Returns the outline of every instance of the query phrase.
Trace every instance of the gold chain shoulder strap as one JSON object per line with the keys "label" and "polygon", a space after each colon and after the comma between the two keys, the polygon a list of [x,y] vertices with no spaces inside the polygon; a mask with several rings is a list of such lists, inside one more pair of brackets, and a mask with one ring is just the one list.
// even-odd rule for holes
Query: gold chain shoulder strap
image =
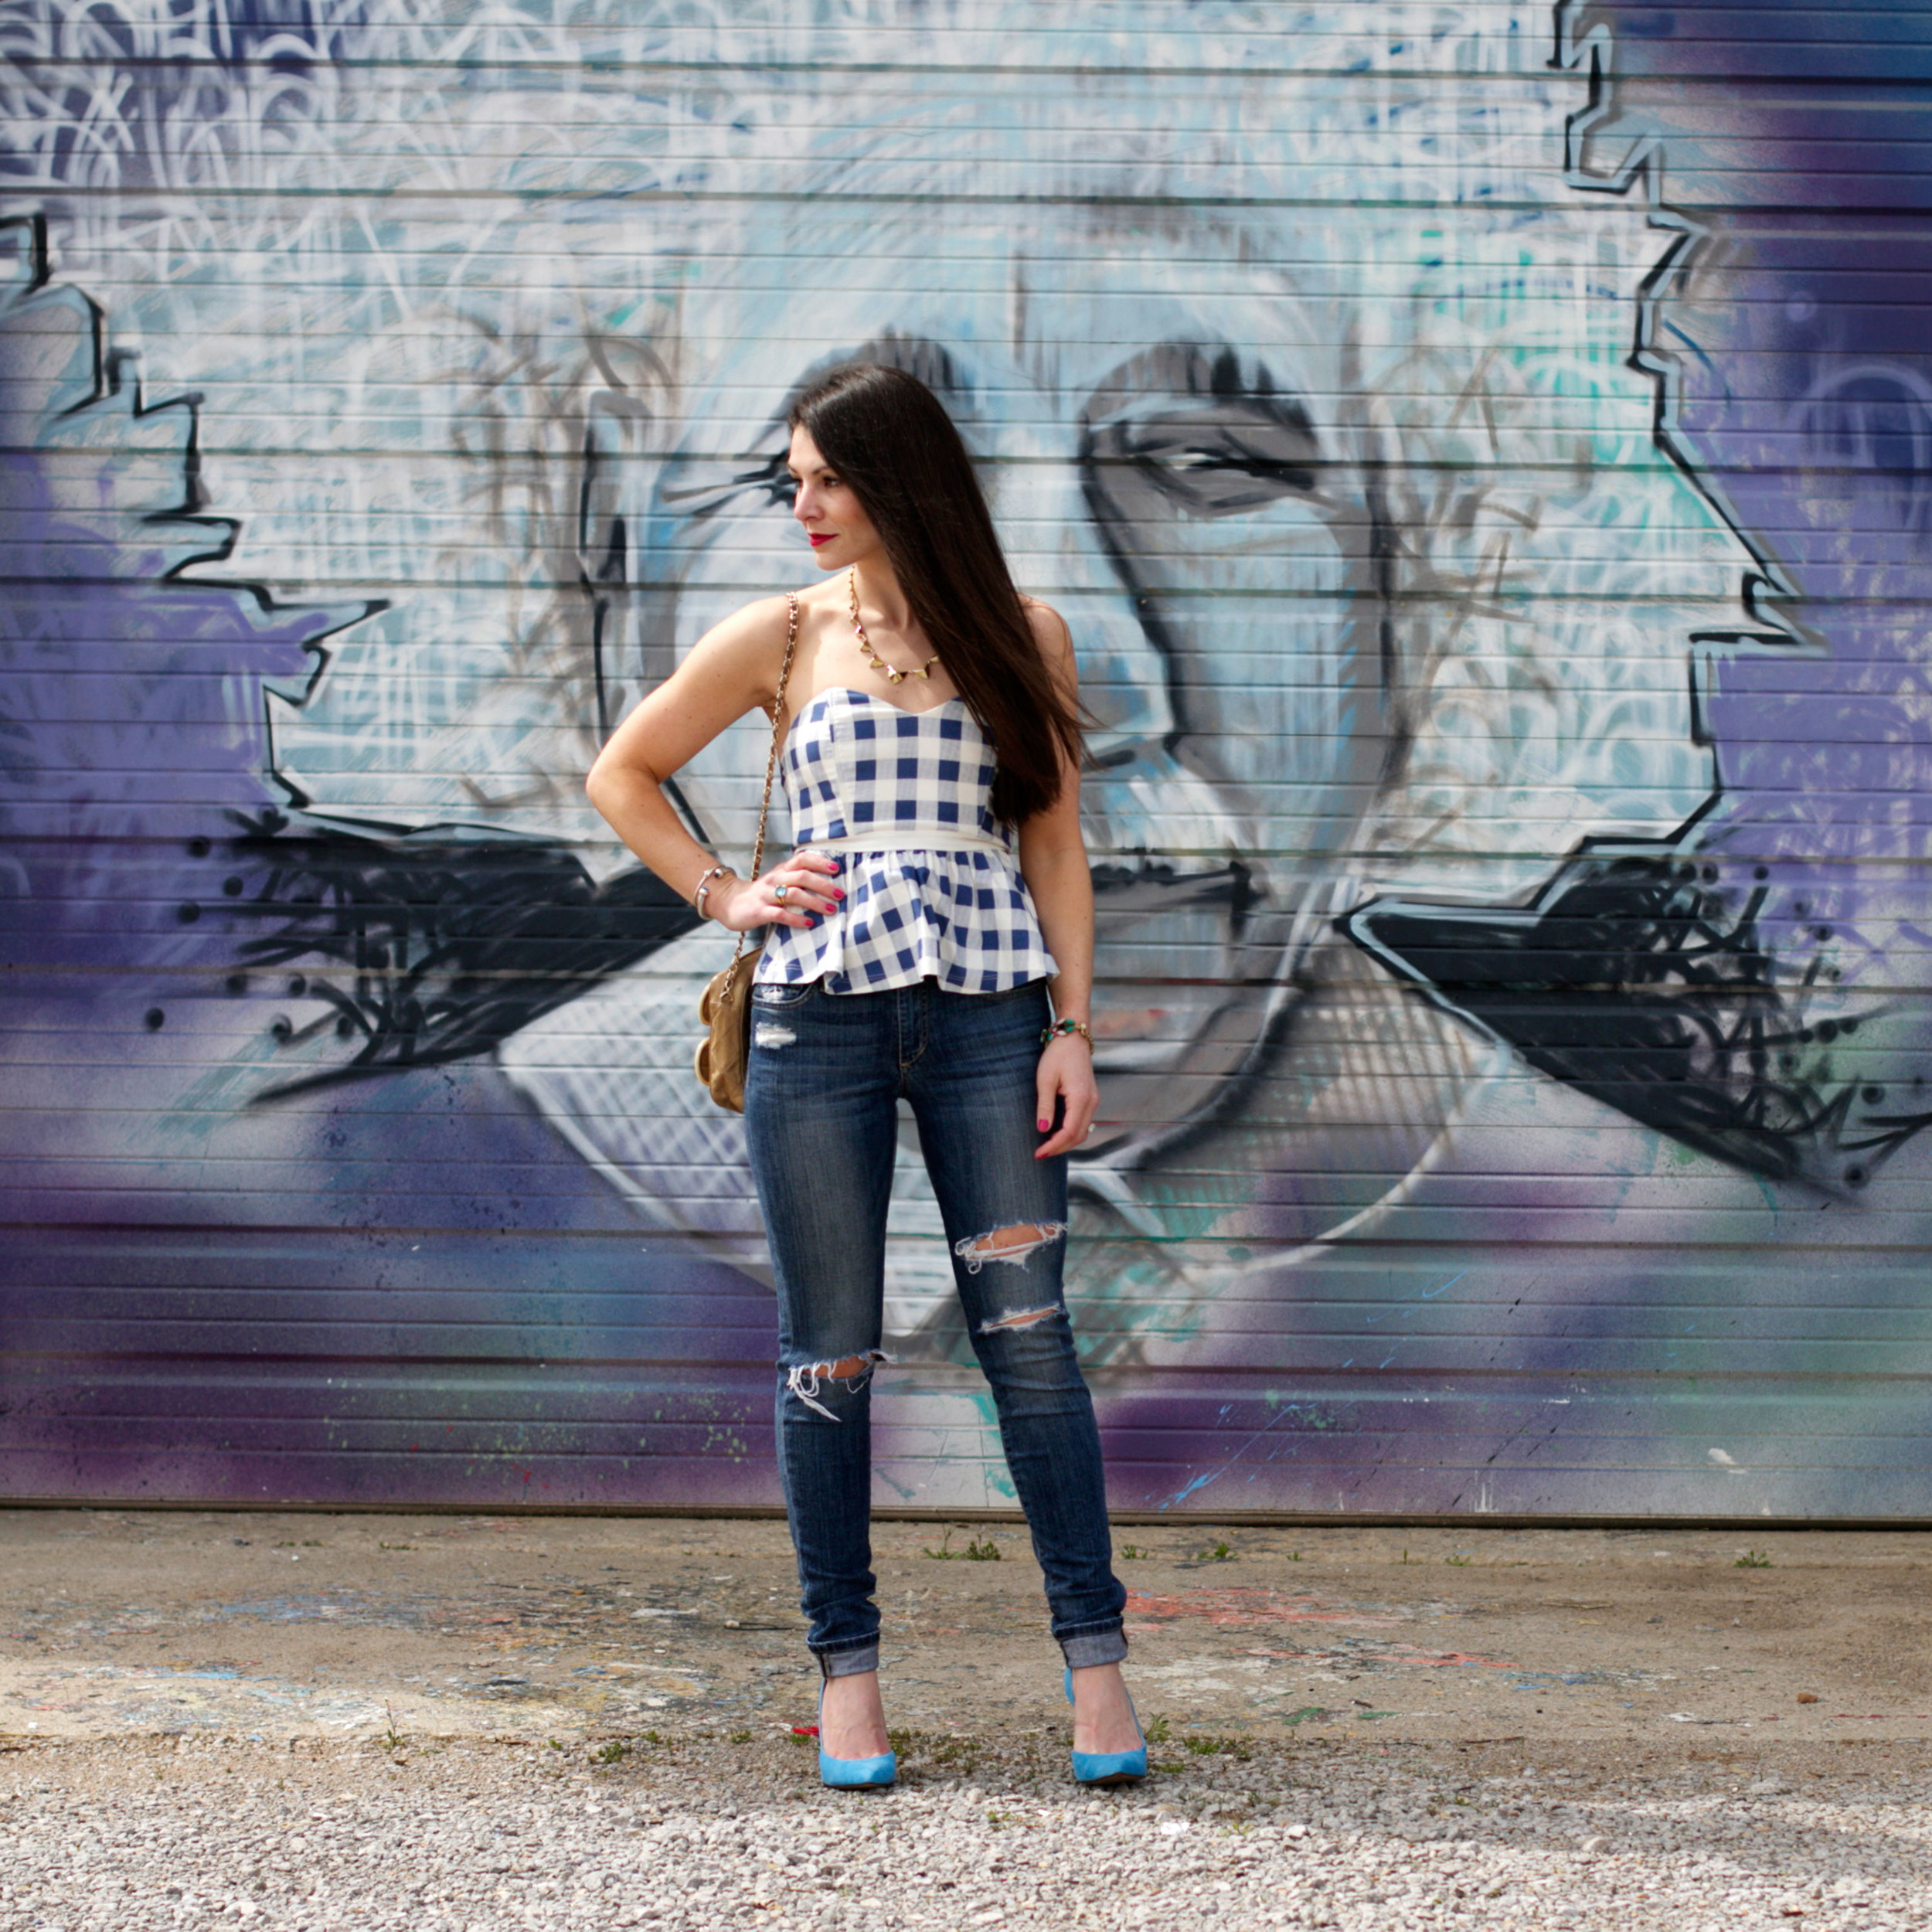
{"label": "gold chain shoulder strap", "polygon": [[[777,759],[782,741],[785,696],[794,654],[798,621],[798,606],[795,593],[787,594],[787,637],[772,712],[773,728],[750,874],[753,882],[760,874],[771,794]],[[740,932],[729,968],[723,989],[728,996],[749,934]]]}

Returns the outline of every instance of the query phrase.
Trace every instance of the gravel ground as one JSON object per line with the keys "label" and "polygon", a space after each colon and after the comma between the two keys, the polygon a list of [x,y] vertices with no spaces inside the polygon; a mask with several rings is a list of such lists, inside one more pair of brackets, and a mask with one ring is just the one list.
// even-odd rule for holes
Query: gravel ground
{"label": "gravel ground", "polygon": [[1070,1784],[1060,1737],[1035,1733],[995,1748],[968,1737],[919,1734],[900,1740],[904,1780],[890,1794],[830,1794],[815,1784],[811,1743],[770,1728],[532,1746],[478,1740],[270,1747],[226,1737],[11,1747],[0,1759],[0,1928],[171,1927],[216,1921],[301,1927],[487,1928],[582,1923],[623,1927],[1151,1927],[1529,1926],[1688,1932],[1800,1923],[1807,1932],[1932,1924],[1932,1776],[1921,1753],[1845,1750],[1828,1770],[1692,1757],[1668,1762],[1498,1742],[1478,1745],[1274,1744],[1196,1735],[1158,1743],[1158,1775],[1128,1794],[1085,1793]]}

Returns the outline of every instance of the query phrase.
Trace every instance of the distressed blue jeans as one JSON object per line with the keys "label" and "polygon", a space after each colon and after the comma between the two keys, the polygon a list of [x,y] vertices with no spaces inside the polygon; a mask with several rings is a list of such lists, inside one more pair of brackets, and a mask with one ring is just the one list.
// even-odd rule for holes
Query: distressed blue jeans
{"label": "distressed blue jeans", "polygon": [[1100,1441],[1090,1397],[1078,1364],[1061,1288],[1068,1202],[1065,1159],[1037,1160],[1035,1074],[1049,1008],[1043,982],[992,995],[948,993],[929,980],[910,988],[833,995],[815,982],[755,987],[745,1112],[747,1139],[776,1274],[781,1322],[777,1420],[779,1457],[811,1649],[828,1677],[876,1668],[879,1626],[869,1542],[871,1380],[881,1354],[885,1239],[901,1097],[910,1104],[950,1246],[970,1338],[992,1390],[1007,1461],[1044,1575],[1053,1633],[1074,1668],[1116,1662],[1125,1655],[1124,1588],[1112,1573]]}

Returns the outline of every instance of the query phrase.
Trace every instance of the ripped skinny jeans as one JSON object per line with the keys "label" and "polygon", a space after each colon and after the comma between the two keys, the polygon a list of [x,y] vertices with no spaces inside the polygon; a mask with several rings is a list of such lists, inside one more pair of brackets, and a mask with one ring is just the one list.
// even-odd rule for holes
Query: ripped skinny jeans
{"label": "ripped skinny jeans", "polygon": [[747,1136],[775,1270],[781,1318],[777,1443],[811,1649],[828,1676],[876,1668],[879,1627],[869,1540],[871,1387],[881,1350],[886,1228],[902,1097],[910,1104],[944,1226],[971,1344],[991,1385],[1007,1462],[1043,1570],[1053,1633],[1074,1668],[1122,1658],[1124,1590],[1112,1573],[1100,1439],[1061,1292],[1068,1197],[1065,1159],[1037,1160],[1035,1075],[1049,1007],[1043,981],[991,995],[951,993],[931,981],[872,993],[828,994],[818,982],[755,986],[745,1111]]}

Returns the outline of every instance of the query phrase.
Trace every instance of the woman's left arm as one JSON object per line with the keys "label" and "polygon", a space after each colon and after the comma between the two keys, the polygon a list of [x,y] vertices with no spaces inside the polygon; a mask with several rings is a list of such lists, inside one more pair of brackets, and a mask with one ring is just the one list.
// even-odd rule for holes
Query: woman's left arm
{"label": "woman's left arm", "polygon": [[[1090,1025],[1094,922],[1091,873],[1080,828],[1079,767],[1068,759],[1063,762],[1060,791],[1053,806],[1024,821],[1019,833],[1019,859],[1047,946],[1058,969],[1050,988],[1056,1017]],[[1073,1152],[1086,1140],[1097,1107],[1098,1095],[1090,1046],[1078,1033],[1058,1036],[1043,1049],[1036,1073],[1039,1131],[1052,1134],[1036,1150],[1038,1158]],[[1077,672],[1068,628],[1050,607],[1029,600],[1026,607],[1043,656],[1072,702],[1077,696]]]}

